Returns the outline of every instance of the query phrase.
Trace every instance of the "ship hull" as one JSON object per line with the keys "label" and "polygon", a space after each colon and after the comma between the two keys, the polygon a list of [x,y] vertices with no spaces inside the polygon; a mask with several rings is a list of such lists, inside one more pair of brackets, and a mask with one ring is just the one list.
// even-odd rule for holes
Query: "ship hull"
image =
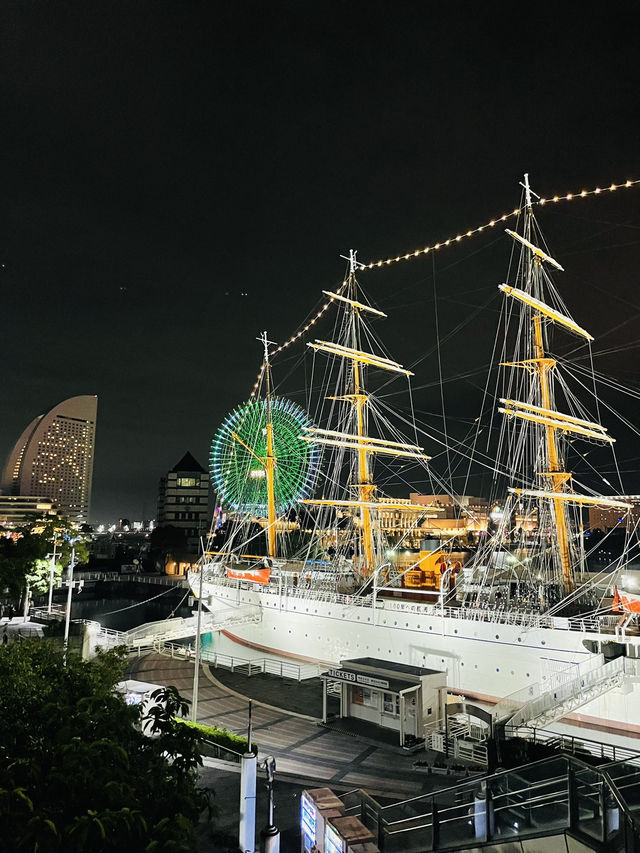
{"label": "ship hull", "polygon": [[[412,602],[386,599],[378,601],[377,608],[322,598],[282,595],[272,591],[222,585],[206,582],[203,589],[204,602],[210,610],[246,605],[260,606],[262,615],[261,622],[236,625],[225,633],[234,640],[257,649],[302,660],[310,660],[335,665],[344,659],[367,656],[446,671],[449,688],[472,698],[492,703],[522,688],[544,682],[553,674],[589,660],[592,655],[584,643],[609,643],[615,639],[611,634],[556,628],[524,627],[503,622],[441,616],[437,607],[428,608]],[[571,721],[618,730],[628,736],[640,736],[640,683],[626,676],[624,685],[588,703],[569,716]],[[626,642],[637,647],[639,637],[630,637]]]}

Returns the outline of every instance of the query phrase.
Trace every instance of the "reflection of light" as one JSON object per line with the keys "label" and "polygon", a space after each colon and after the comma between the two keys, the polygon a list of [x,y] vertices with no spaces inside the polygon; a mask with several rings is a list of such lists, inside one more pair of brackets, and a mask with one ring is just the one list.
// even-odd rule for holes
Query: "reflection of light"
{"label": "reflection of light", "polygon": [[386,555],[390,557],[394,555],[394,551],[392,550],[387,550],[386,553]]}
{"label": "reflection of light", "polygon": [[261,478],[265,477],[266,473],[264,469],[253,469],[250,473],[251,478],[258,479],[256,478]]}

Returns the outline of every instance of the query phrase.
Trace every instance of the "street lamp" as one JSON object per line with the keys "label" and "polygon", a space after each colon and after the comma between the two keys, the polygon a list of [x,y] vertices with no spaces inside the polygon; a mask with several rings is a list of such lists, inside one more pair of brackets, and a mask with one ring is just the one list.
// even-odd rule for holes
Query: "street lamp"
{"label": "street lamp", "polygon": [[50,573],[49,582],[48,605],[48,612],[50,615],[52,608],[52,598],[54,578],[56,551],[57,542],[54,533],[53,544],[53,552],[51,556]]}
{"label": "street lamp", "polygon": [[274,756],[267,756],[261,763],[267,775],[267,783],[266,785],[269,797],[268,825],[262,830],[261,834],[264,844],[264,853],[279,853],[280,849],[280,831],[274,824],[274,811],[273,786],[276,766],[276,762]]}
{"label": "street lamp", "polygon": [[68,569],[68,574],[66,583],[68,588],[67,603],[65,619],[65,626],[63,646],[63,658],[64,664],[66,667],[68,644],[69,631],[70,623],[71,607],[72,591],[76,585],[81,590],[84,584],[84,580],[73,581],[73,571],[75,563],[75,549],[72,547],[71,557]]}

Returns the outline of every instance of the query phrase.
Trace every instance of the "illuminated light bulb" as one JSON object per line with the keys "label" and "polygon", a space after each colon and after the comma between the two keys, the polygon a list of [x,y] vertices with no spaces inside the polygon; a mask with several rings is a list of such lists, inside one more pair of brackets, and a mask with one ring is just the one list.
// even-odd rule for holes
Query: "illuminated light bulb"
{"label": "illuminated light bulb", "polygon": [[470,230],[466,232],[466,236],[468,237],[472,236],[472,233],[474,233]]}
{"label": "illuminated light bulb", "polygon": [[377,264],[378,267],[381,267],[382,265],[382,261],[379,261]]}
{"label": "illuminated light bulb", "polygon": [[448,238],[445,242],[445,245],[449,245],[450,244],[450,240]]}
{"label": "illuminated light bulb", "polygon": [[580,192],[581,197],[586,197],[587,195],[587,191],[584,190]]}
{"label": "illuminated light bulb", "polygon": [[517,208],[513,210],[513,215],[518,215],[520,212],[521,211]]}
{"label": "illuminated light bulb", "polygon": [[573,195],[569,193],[566,197],[567,200],[572,200],[573,196]]}
{"label": "illuminated light bulb", "polygon": [[506,214],[502,215],[501,220],[501,221],[505,221],[507,219],[507,215]]}
{"label": "illuminated light bulb", "polygon": [[489,224],[491,227],[495,226],[495,220],[491,220],[489,223]]}
{"label": "illuminated light bulb", "polygon": [[398,255],[395,259],[395,262],[399,262],[400,258]]}
{"label": "illuminated light bulb", "polygon": [[601,189],[598,187],[594,190],[595,194],[597,194],[601,193]]}
{"label": "illuminated light bulb", "polygon": [[629,187],[633,184],[632,183],[630,180],[627,180],[624,186],[628,188]]}
{"label": "illuminated light bulb", "polygon": [[612,184],[609,189],[611,191],[615,191],[617,188],[618,187],[614,184]]}
{"label": "illuminated light bulb", "polygon": [[554,196],[553,199],[553,200],[556,204],[559,200],[559,196]]}
{"label": "illuminated light bulb", "polygon": [[424,254],[426,254],[430,251],[430,247],[426,247],[423,251]]}
{"label": "illuminated light bulb", "polygon": [[461,235],[457,235],[455,239],[457,240],[455,241],[460,241],[462,239]]}
{"label": "illuminated light bulb", "polygon": [[386,264],[390,264],[392,262],[391,259],[387,259],[386,262]]}
{"label": "illuminated light bulb", "polygon": [[409,259],[410,255],[411,254],[406,254],[404,257],[405,261],[407,259]]}
{"label": "illuminated light bulb", "polygon": [[479,226],[478,231],[478,232],[482,232],[485,226]]}
{"label": "illuminated light bulb", "polygon": [[420,254],[420,250],[416,250],[416,252],[415,250],[413,254],[414,256],[414,257],[419,255]]}
{"label": "illuminated light bulb", "polygon": [[540,199],[540,204],[543,205],[546,203],[546,199],[545,198],[541,198],[543,199]]}
{"label": "illuminated light bulb", "polygon": [[434,247],[436,250],[440,248],[440,244],[438,243],[436,243]]}

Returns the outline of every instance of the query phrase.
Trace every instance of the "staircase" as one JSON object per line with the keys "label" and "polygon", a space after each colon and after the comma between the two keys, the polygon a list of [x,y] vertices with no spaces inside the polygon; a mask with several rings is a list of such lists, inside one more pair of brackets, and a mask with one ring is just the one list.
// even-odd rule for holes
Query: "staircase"
{"label": "staircase", "polygon": [[598,655],[584,663],[567,669],[553,675],[547,681],[532,685],[502,699],[493,709],[494,720],[515,728],[522,726],[544,728],[612,689],[621,686],[626,676],[637,677],[639,660],[621,657],[606,661],[602,655]]}
{"label": "staircase", "polygon": [[[97,643],[103,647],[112,648],[123,644],[131,649],[152,648],[154,643],[194,637],[197,631],[197,615],[186,618],[174,618],[148,623],[125,632],[116,631],[101,626]],[[201,614],[201,633],[225,630],[230,627],[251,622],[259,622],[262,617],[261,607],[253,605],[244,605]]]}

